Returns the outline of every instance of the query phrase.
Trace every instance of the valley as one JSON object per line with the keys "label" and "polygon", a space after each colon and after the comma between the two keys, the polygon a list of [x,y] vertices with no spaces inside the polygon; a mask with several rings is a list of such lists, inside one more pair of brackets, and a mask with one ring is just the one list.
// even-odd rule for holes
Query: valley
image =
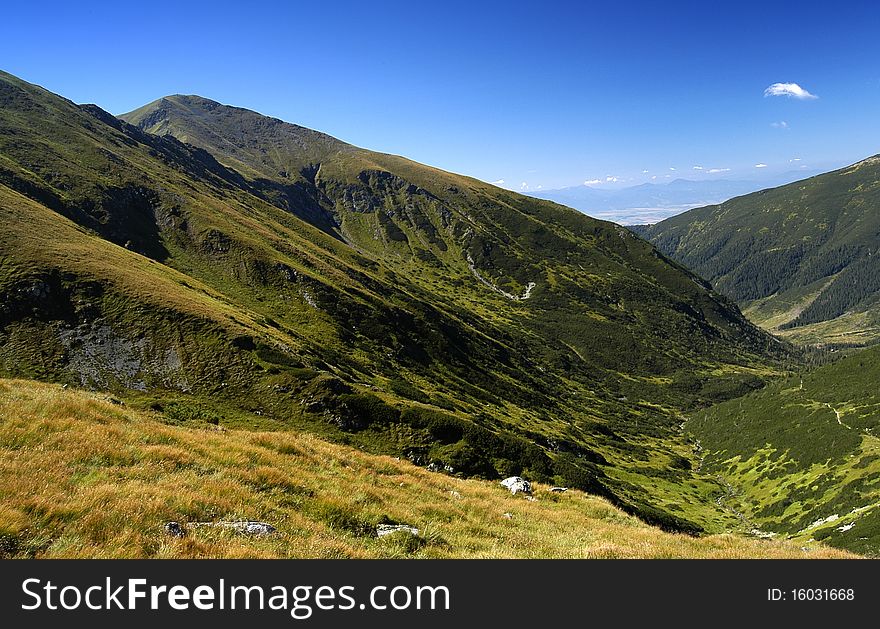
{"label": "valley", "polygon": [[775,535],[807,540],[818,540],[869,555],[877,555],[880,544],[877,521],[880,498],[878,491],[880,441],[875,433],[880,417],[876,386],[880,356],[876,347],[851,355],[807,373],[769,385],[761,391],[708,408],[693,415],[685,428],[697,437],[705,453],[703,469],[715,472],[737,489],[729,500],[752,522]]}
{"label": "valley", "polygon": [[[91,556],[772,557],[879,554],[873,520],[877,474],[870,369],[851,391],[845,376],[870,350],[809,372],[807,344],[853,346],[871,341],[873,292],[861,281],[872,274],[861,192],[873,192],[875,162],[757,194],[766,209],[752,210],[750,195],[637,230],[654,245],[618,225],[589,218],[578,211],[398,157],[358,148],[317,131],[197,96],[171,95],[117,118],[93,105],[82,105],[0,72],[0,364],[5,492],[0,554],[7,556]],[[748,211],[776,218],[797,190],[808,209],[825,199],[830,175],[843,178],[847,206],[838,224],[798,235],[798,243],[771,247],[775,226],[754,223],[755,236],[703,244],[703,229]],[[250,540],[204,531],[179,542],[162,537],[164,521],[266,519],[286,532],[282,539]],[[390,547],[371,533],[383,523],[409,523],[431,533]],[[536,502],[512,499],[497,481],[520,475],[539,485]],[[40,488],[14,487],[15,469],[33,469]],[[86,514],[102,500],[111,510],[90,519]],[[765,268],[784,269],[786,281],[769,279]],[[466,506],[449,501],[453,493],[476,498]],[[767,247],[763,258],[747,248],[757,242]],[[810,230],[825,219],[808,213]],[[805,390],[790,388],[802,374]]]}

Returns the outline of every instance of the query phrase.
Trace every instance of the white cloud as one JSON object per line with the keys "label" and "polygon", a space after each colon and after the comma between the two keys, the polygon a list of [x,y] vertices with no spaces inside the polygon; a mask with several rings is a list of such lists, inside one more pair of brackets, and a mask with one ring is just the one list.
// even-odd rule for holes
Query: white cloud
{"label": "white cloud", "polygon": [[754,168],[766,168],[767,166],[768,165],[763,163],[762,163],[755,164]]}
{"label": "white cloud", "polygon": [[713,174],[728,172],[732,169],[729,168],[712,168],[707,171],[708,173]]}
{"label": "white cloud", "polygon": [[670,167],[669,170],[671,171],[675,171],[678,170],[674,167]]}
{"label": "white cloud", "polygon": [[598,185],[602,183],[603,182],[599,179],[593,179],[589,180],[585,180],[583,185],[587,186]]}
{"label": "white cloud", "polygon": [[605,177],[605,182],[611,183],[615,183],[619,181],[619,177],[609,175]]}
{"label": "white cloud", "polygon": [[529,186],[528,185],[526,182],[522,182],[520,186],[520,189],[523,190],[527,190]]}
{"label": "white cloud", "polygon": [[781,96],[803,100],[817,99],[818,97],[800,86],[796,83],[774,83],[765,89],[764,94],[765,97],[774,96]]}
{"label": "white cloud", "polygon": [[789,124],[785,121],[780,121],[776,122],[772,122],[770,126],[774,128],[785,129],[789,129]]}
{"label": "white cloud", "polygon": [[642,171],[642,174],[647,174],[649,171],[646,169]]}
{"label": "white cloud", "polygon": [[500,186],[504,185],[505,181],[504,179],[500,179],[492,182],[491,183],[490,181],[491,185]]}
{"label": "white cloud", "polygon": [[693,165],[693,170],[701,171],[705,169],[703,167],[699,165],[695,165],[694,167]]}
{"label": "white cloud", "polygon": [[799,162],[801,161],[801,158],[797,157],[798,158],[793,158],[789,160],[790,163]]}
{"label": "white cloud", "polygon": [[537,185],[536,188],[536,190],[540,190],[544,187],[541,185]]}

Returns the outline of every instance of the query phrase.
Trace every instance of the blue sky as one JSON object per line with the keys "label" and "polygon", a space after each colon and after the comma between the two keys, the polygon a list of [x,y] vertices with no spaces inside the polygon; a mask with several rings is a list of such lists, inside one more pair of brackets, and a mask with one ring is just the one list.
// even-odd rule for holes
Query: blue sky
{"label": "blue sky", "polygon": [[[133,5],[94,3],[8,3],[4,8],[0,68],[79,102],[94,102],[117,115],[170,93],[195,93],[317,129],[361,146],[398,154],[515,189],[547,189],[598,180],[601,187],[702,176],[746,178],[801,168],[830,168],[880,152],[880,7],[872,2],[824,3],[602,2],[247,2],[156,2]],[[763,95],[775,83],[795,83],[818,99]]]}

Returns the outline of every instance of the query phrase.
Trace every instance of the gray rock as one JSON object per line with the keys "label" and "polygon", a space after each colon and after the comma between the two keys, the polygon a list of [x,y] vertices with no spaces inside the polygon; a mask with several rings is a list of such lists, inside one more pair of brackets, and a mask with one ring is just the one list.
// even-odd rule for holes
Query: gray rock
{"label": "gray rock", "polygon": [[551,487],[550,490],[551,492],[558,493],[566,492],[569,489],[566,487],[560,487],[556,486],[558,487]]}
{"label": "gray rock", "polygon": [[164,527],[166,534],[172,537],[181,538],[185,537],[186,533],[182,526],[178,522],[174,521],[170,521],[165,524]]}
{"label": "gray rock", "polygon": [[419,536],[419,529],[410,525],[402,524],[393,525],[389,524],[378,524],[376,530],[377,536],[380,538],[402,531],[407,532],[414,536]]}
{"label": "gray rock", "polygon": [[277,532],[276,528],[268,523],[256,521],[220,521],[216,522],[193,522],[186,525],[187,528],[221,528],[231,530],[240,534],[252,536],[263,536],[272,534]]}
{"label": "gray rock", "polygon": [[260,536],[269,535],[278,531],[275,527],[267,523],[255,521],[240,521],[236,522],[221,522],[217,524],[242,534],[254,536]]}
{"label": "gray rock", "polygon": [[514,496],[518,493],[528,494],[532,494],[532,488],[530,482],[518,476],[512,476],[503,480],[500,484],[509,490]]}

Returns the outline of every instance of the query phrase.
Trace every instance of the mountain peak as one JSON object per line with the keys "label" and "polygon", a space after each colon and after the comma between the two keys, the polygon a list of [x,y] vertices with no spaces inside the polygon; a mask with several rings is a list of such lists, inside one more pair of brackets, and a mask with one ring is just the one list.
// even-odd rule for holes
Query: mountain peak
{"label": "mountain peak", "polygon": [[133,111],[119,116],[123,120],[138,127],[144,131],[158,135],[172,135],[184,142],[198,146],[219,157],[228,165],[251,175],[274,176],[281,172],[297,172],[303,167],[320,162],[332,154],[350,149],[350,145],[328,135],[244,108],[228,105],[197,95],[174,94],[161,98]]}

